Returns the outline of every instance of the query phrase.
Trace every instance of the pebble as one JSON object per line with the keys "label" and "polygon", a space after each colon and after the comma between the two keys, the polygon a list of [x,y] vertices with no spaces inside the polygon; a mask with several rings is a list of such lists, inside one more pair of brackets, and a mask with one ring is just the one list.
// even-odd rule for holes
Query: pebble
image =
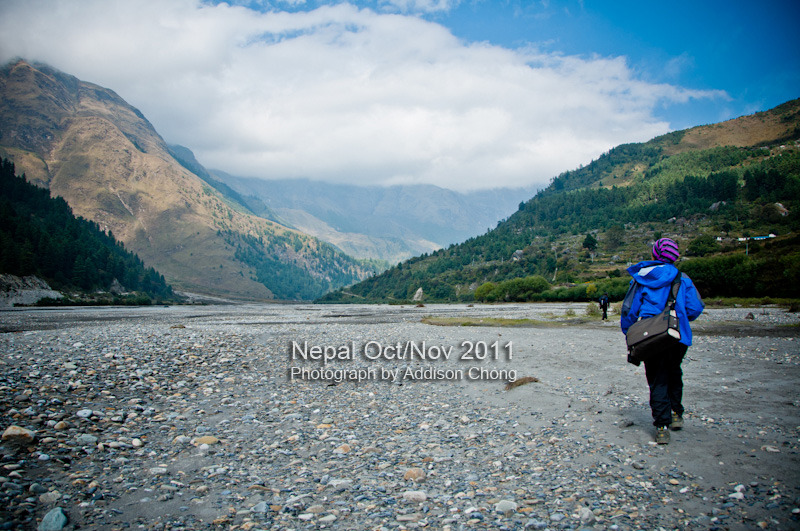
{"label": "pebble", "polygon": [[75,437],[78,444],[83,446],[88,445],[93,445],[97,443],[98,439],[97,437],[89,434],[82,434]]}
{"label": "pebble", "polygon": [[410,480],[415,482],[419,482],[424,480],[426,476],[424,469],[418,467],[414,467],[407,470],[404,474],[403,479],[406,480]]}
{"label": "pebble", "polygon": [[508,514],[517,511],[518,505],[517,503],[511,500],[502,500],[496,503],[494,508],[496,512],[504,514]]}
{"label": "pebble", "polygon": [[61,499],[61,494],[57,491],[52,491],[40,495],[39,498],[40,503],[47,505],[48,504],[53,503]]}
{"label": "pebble", "polygon": [[2,435],[2,441],[11,445],[24,446],[32,444],[35,439],[35,431],[14,425],[10,425],[5,429]]}
{"label": "pebble", "polygon": [[48,491],[45,487],[40,484],[36,482],[35,482],[31,484],[29,488],[29,492],[36,494],[42,494],[48,492]]}
{"label": "pebble", "polygon": [[334,453],[339,454],[346,454],[350,452],[351,448],[349,444],[345,443],[344,443],[333,450]]}
{"label": "pebble", "polygon": [[594,525],[596,518],[592,510],[586,507],[581,507],[579,511],[579,518],[582,525]]}
{"label": "pebble", "polygon": [[412,502],[423,502],[427,500],[427,496],[426,492],[417,490],[410,490],[404,492],[402,496],[405,501]]}

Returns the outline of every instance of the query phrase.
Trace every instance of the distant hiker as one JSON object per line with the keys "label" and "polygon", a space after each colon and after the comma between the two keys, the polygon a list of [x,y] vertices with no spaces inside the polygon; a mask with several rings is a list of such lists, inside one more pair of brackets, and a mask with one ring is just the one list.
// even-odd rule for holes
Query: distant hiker
{"label": "distant hiker", "polygon": [[[688,348],[692,343],[692,333],[689,322],[695,320],[703,311],[704,305],[691,279],[685,275],[681,275],[675,307],[679,321],[680,341],[650,360],[645,361],[645,372],[650,391],[650,404],[656,430],[656,443],[667,444],[670,438],[668,428],[679,431],[683,426],[683,415],[682,394],[683,388],[681,364]],[[680,256],[676,242],[668,238],[660,238],[652,247],[653,260],[640,262],[627,269],[632,279],[621,309],[621,330],[626,334],[631,325],[639,319],[656,315],[662,312],[667,302],[672,282],[679,272],[673,264]]]}
{"label": "distant hiker", "polygon": [[602,320],[607,320],[607,312],[610,302],[608,294],[604,293],[599,300],[599,305],[602,311]]}

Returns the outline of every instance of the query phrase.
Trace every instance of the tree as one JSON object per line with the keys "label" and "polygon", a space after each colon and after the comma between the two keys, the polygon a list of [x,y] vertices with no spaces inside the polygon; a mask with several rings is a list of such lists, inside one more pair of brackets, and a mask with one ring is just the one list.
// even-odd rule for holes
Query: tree
{"label": "tree", "polygon": [[606,230],[605,237],[605,243],[606,247],[610,250],[614,250],[618,248],[622,243],[624,238],[625,231],[623,226],[619,224],[615,224],[610,227]]}
{"label": "tree", "polygon": [[593,251],[597,249],[598,243],[597,239],[590,233],[586,235],[586,236],[583,242],[582,246],[588,250]]}
{"label": "tree", "polygon": [[586,296],[591,299],[593,299],[596,295],[598,291],[596,284],[592,283],[588,283],[586,286]]}
{"label": "tree", "polygon": [[[108,289],[114,278],[130,277],[136,281],[143,268],[141,260],[118,244],[111,235],[101,231],[96,223],[75,216],[63,198],[52,198],[48,190],[31,185],[22,177],[15,176],[14,164],[4,159],[0,164],[0,272],[16,274],[20,276],[38,275],[59,290],[79,288],[85,290]],[[159,274],[151,277],[146,290],[149,295],[171,297],[171,289]],[[128,288],[139,290],[138,282]]]}

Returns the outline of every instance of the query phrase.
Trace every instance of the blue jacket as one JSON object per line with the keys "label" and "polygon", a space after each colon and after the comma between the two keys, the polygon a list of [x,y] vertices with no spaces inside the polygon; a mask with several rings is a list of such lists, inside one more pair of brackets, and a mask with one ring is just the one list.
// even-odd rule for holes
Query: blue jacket
{"label": "blue jacket", "polygon": [[[627,333],[628,328],[639,319],[656,315],[662,312],[668,299],[671,284],[679,271],[674,265],[657,261],[644,261],[631,266],[627,270],[633,279],[621,309],[621,328],[623,333]],[[681,335],[680,342],[688,346],[692,345],[692,333],[689,322],[694,320],[704,311],[704,304],[691,279],[682,274],[675,307],[679,320],[679,327]]]}

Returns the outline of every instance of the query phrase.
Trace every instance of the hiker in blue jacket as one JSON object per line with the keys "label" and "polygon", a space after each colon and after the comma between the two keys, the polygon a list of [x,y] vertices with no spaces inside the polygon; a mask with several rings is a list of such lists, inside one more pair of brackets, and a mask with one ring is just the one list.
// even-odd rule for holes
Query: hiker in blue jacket
{"label": "hiker in blue jacket", "polygon": [[[668,428],[679,431],[683,426],[683,415],[682,394],[683,388],[681,364],[688,348],[692,343],[692,332],[689,322],[695,320],[703,311],[704,305],[691,279],[685,275],[681,275],[680,284],[677,294],[675,308],[679,320],[680,342],[661,354],[645,362],[645,372],[650,391],[650,404],[656,430],[656,443],[667,444],[670,436]],[[680,256],[676,242],[668,238],[662,238],[654,243],[652,250],[653,260],[639,262],[626,270],[633,278],[621,309],[621,330],[626,334],[631,325],[640,319],[660,314],[666,305],[672,283],[679,271],[673,264]]]}

